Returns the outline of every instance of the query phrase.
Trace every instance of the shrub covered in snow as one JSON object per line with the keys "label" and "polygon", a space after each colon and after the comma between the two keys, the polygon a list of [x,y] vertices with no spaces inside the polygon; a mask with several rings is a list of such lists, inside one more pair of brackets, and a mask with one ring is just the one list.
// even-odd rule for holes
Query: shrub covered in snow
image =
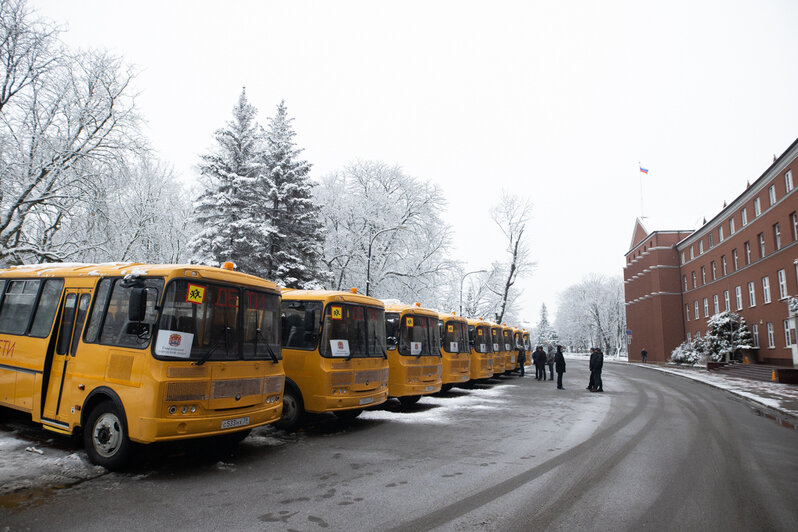
{"label": "shrub covered in snow", "polygon": [[694,340],[686,340],[672,351],[671,357],[671,361],[680,364],[686,364],[693,365],[697,363],[703,363],[707,357],[704,352],[705,346],[704,338],[699,337]]}

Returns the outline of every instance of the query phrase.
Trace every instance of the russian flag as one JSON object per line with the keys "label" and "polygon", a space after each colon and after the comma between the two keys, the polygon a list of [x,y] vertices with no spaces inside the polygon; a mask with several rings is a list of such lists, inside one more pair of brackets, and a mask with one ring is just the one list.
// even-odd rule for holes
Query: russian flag
{"label": "russian flag", "polygon": [[639,168],[640,172],[646,174],[648,173],[648,169],[645,168],[641,166],[639,166]]}

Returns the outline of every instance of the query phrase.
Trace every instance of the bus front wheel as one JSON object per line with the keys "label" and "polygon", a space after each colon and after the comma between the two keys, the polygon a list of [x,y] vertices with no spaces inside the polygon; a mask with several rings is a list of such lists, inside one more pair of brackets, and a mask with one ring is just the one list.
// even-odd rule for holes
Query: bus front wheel
{"label": "bus front wheel", "polygon": [[102,466],[110,470],[115,470],[120,468],[127,462],[132,450],[133,443],[129,440],[123,420],[124,416],[118,407],[111,401],[103,401],[94,408],[88,418],[84,433],[84,445],[90,461],[95,464]]}
{"label": "bus front wheel", "polygon": [[302,420],[304,408],[300,394],[293,387],[285,387],[283,395],[283,406],[281,418],[274,424],[278,427],[287,430],[292,430],[297,428],[300,424]]}
{"label": "bus front wheel", "polygon": [[416,403],[420,400],[421,396],[415,395],[417,396],[407,396],[399,397],[399,401],[402,406],[402,407],[406,408]]}

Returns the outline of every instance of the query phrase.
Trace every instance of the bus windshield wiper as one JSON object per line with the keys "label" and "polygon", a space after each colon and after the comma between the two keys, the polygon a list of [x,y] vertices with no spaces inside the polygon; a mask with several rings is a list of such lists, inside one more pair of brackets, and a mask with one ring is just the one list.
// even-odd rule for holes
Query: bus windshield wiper
{"label": "bus windshield wiper", "polygon": [[[272,359],[273,363],[277,363],[279,360],[270,345],[268,341],[264,344],[266,347],[267,353],[270,357]],[[258,350],[257,351],[258,342],[258,337],[262,338],[262,332],[260,328],[256,328],[255,343],[254,348],[254,352],[257,356]]]}
{"label": "bus windshield wiper", "polygon": [[265,344],[267,351],[273,362],[274,363],[278,363],[279,360],[275,353],[268,342]]}
{"label": "bus windshield wiper", "polygon": [[194,365],[200,366],[210,359],[223,339],[225,343],[225,348],[227,356],[229,357],[229,352],[228,335],[231,327],[225,326],[224,330],[224,334],[218,338],[216,340],[207,353],[194,363]]}

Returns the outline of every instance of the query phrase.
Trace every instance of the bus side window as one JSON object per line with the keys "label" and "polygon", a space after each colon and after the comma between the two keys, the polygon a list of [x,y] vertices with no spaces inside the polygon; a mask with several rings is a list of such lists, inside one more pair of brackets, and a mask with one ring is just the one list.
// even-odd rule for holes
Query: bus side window
{"label": "bus side window", "polygon": [[75,356],[78,343],[79,343],[80,335],[89,306],[90,298],[90,294],[82,294],[78,306],[78,311],[77,313],[75,331],[73,335],[70,351],[71,356]]}
{"label": "bus side window", "polygon": [[111,279],[103,279],[99,283],[94,300],[94,302],[85,334],[84,341],[89,343],[93,343],[97,342],[98,336],[106,311],[110,289]]}
{"label": "bus side window", "polygon": [[48,336],[50,332],[56,312],[60,303],[60,298],[64,283],[63,279],[48,279],[45,284],[40,297],[30,332],[30,336],[43,338]]}
{"label": "bus side window", "polygon": [[12,280],[7,283],[6,290],[0,310],[0,333],[20,335],[25,334],[31,316],[34,309],[36,298],[41,280]]}
{"label": "bus side window", "polygon": [[64,305],[56,352],[61,355],[66,353],[71,339],[71,335],[74,322],[77,298],[76,294],[72,293],[67,295]]}

